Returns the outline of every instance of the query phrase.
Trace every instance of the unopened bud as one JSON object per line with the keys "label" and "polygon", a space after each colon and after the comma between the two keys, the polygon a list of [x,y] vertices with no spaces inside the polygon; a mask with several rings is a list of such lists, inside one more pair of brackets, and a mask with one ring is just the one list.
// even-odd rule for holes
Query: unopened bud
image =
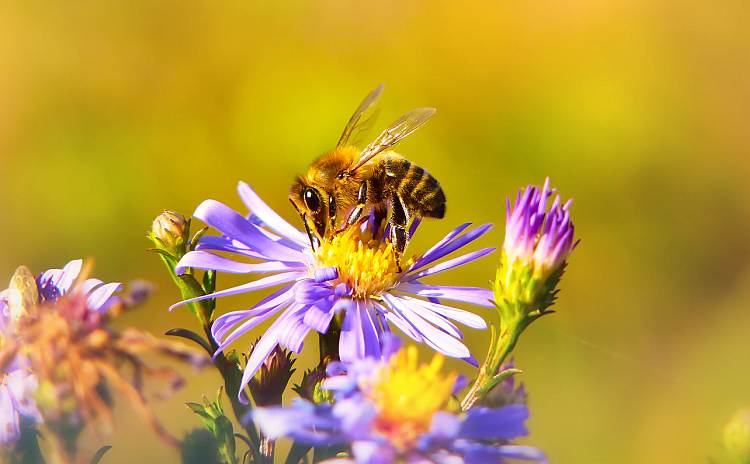
{"label": "unopened bud", "polygon": [[190,220],[176,212],[166,210],[154,219],[152,229],[148,235],[157,247],[169,253],[179,260],[186,252],[187,244],[189,240],[190,226]]}
{"label": "unopened bud", "polygon": [[294,361],[291,357],[291,353],[277,346],[268,356],[249,384],[253,398],[258,406],[264,406],[281,404],[283,392],[284,392],[292,375],[296,371],[293,367]]}
{"label": "unopened bud", "polygon": [[318,365],[316,368],[306,371],[303,376],[302,381],[299,385],[295,385],[293,389],[300,397],[316,404],[327,403],[331,403],[333,399],[332,393],[328,390],[321,389],[321,382],[326,379],[326,374],[324,365]]}
{"label": "unopened bud", "polygon": [[[560,197],[555,195],[555,189],[550,189],[548,178],[543,187],[529,186],[519,193],[514,203],[507,201],[506,225],[505,238],[502,249],[501,265],[498,270],[495,282],[495,292],[496,302],[518,310],[543,312],[554,302],[557,285],[564,270],[568,257],[577,244],[574,237],[574,228],[569,213],[570,201],[561,204]],[[551,206],[547,210],[547,203],[554,194]]]}

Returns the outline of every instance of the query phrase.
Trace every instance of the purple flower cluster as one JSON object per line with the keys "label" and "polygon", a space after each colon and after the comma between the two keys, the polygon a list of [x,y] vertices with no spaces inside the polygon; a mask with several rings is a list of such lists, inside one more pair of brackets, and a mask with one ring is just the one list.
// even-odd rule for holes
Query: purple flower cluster
{"label": "purple flower cluster", "polygon": [[[242,381],[243,389],[269,354],[278,345],[297,353],[301,350],[305,336],[312,330],[325,334],[336,315],[342,315],[339,354],[343,361],[352,361],[369,356],[380,357],[381,338],[394,326],[416,342],[425,344],[445,355],[474,362],[467,347],[461,342],[462,334],[452,320],[476,329],[486,328],[486,322],[478,315],[441,303],[446,300],[491,307],[492,294],[488,289],[424,284],[422,279],[475,260],[491,252],[494,248],[486,248],[440,262],[445,257],[472,242],[487,232],[492,225],[485,225],[469,230],[470,223],[459,226],[419,257],[409,262],[404,270],[396,269],[392,247],[382,239],[372,245],[373,240],[361,239],[356,235],[367,233],[367,223],[360,228],[352,227],[319,250],[313,250],[306,235],[282,219],[246,183],[240,183],[237,191],[251,213],[245,216],[214,200],[206,200],[194,211],[194,216],[220,232],[221,236],[204,236],[194,250],[182,257],[175,271],[180,273],[192,268],[239,274],[262,274],[266,276],[241,285],[183,301],[173,307],[194,301],[256,291],[273,287],[281,287],[249,309],[226,313],[216,319],[212,327],[212,334],[221,351],[243,334],[274,316],[278,316],[261,338],[248,360]],[[233,258],[224,257],[215,252],[231,253]],[[330,262],[331,256],[341,259]]]}
{"label": "purple flower cluster", "polygon": [[550,189],[548,177],[542,188],[531,185],[524,190],[519,190],[515,201],[511,207],[510,198],[506,198],[506,233],[503,248],[509,264],[519,261],[528,265],[532,265],[536,272],[543,273],[552,272],[560,267],[576,245],[574,241],[574,227],[570,218],[569,209],[572,199],[561,205],[559,195],[556,195],[548,212],[547,201],[555,193],[555,189]]}
{"label": "purple flower cluster", "polygon": [[[272,439],[287,436],[312,446],[346,445],[351,448],[352,459],[335,461],[368,464],[398,462],[417,463],[437,462],[464,463],[478,463],[501,462],[505,459],[544,461],[544,454],[535,448],[508,444],[508,440],[528,434],[524,424],[529,415],[528,408],[521,403],[497,408],[476,407],[463,414],[455,414],[442,409],[432,410],[424,405],[439,406],[441,402],[431,403],[430,395],[441,395],[440,388],[422,388],[421,380],[428,380],[432,385],[444,382],[430,366],[419,368],[393,360],[394,355],[404,357],[404,353],[399,354],[400,344],[396,338],[387,336],[383,338],[382,358],[368,357],[348,364],[334,363],[329,368],[330,377],[323,382],[323,388],[332,391],[336,400],[334,404],[315,404],[299,399],[290,407],[266,407],[253,410],[252,418],[266,436]],[[388,394],[383,390],[398,389],[398,394],[410,404],[381,403],[380,399]],[[428,417],[411,416],[407,411],[411,408],[416,409],[425,408]],[[460,380],[445,392],[449,394],[461,384]],[[413,380],[413,383],[399,384],[399,380]]]}

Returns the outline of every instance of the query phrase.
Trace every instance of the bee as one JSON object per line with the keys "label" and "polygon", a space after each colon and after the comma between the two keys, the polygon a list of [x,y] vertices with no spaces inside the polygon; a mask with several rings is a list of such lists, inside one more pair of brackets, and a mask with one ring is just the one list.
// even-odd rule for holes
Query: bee
{"label": "bee", "polygon": [[382,84],[367,95],[349,120],[335,148],[321,156],[312,163],[305,174],[297,178],[290,188],[289,199],[300,215],[314,250],[321,241],[356,223],[365,214],[373,213],[375,233],[386,217],[390,206],[390,241],[399,254],[405,250],[409,239],[409,229],[414,220],[421,217],[444,218],[446,197],[438,181],[424,169],[390,149],[429,120],[435,113],[435,108],[418,108],[403,114],[361,151],[354,147],[352,140],[372,119],[373,108],[383,88]]}

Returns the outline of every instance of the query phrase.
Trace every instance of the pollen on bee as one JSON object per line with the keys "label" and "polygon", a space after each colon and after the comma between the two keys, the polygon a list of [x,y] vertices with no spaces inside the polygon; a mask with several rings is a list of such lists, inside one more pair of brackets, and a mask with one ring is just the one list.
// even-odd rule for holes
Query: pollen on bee
{"label": "pollen on bee", "polygon": [[389,242],[374,239],[368,231],[362,232],[359,227],[351,226],[323,243],[315,252],[316,267],[336,267],[338,271],[338,279],[333,283],[345,283],[352,291],[352,296],[356,298],[363,298],[374,296],[391,287],[396,283],[402,273],[399,269],[399,259],[403,265],[403,269],[407,269],[412,260],[404,263],[402,258]]}

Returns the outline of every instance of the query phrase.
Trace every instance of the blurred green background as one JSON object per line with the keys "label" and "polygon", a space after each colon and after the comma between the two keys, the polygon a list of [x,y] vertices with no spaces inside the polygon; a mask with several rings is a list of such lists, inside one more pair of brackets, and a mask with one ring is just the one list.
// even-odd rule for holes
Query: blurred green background
{"label": "blurred green background", "polygon": [[[501,243],[505,196],[548,175],[565,197],[574,197],[573,215],[582,242],[572,258],[555,315],[541,320],[523,338],[516,355],[531,397],[530,442],[547,451],[553,463],[702,462],[717,449],[723,423],[738,408],[749,405],[750,191],[748,187],[750,136],[750,10],[744,0],[710,2],[665,0],[553,1],[540,2],[336,2],[198,2],[160,1],[0,2],[0,115],[1,281],[21,262],[38,272],[77,257],[95,257],[97,276],[107,280],[150,279],[160,288],[150,304],[118,321],[161,333],[170,327],[194,325],[187,310],[165,311],[178,297],[144,237],[151,221],[164,207],[189,214],[206,197],[241,208],[235,189],[238,179],[246,180],[289,221],[298,221],[286,199],[288,185],[313,157],[332,147],[356,104],[377,83],[386,83],[379,128],[413,106],[436,106],[439,111],[434,120],[400,145],[400,151],[439,178],[449,198],[447,219],[425,223],[410,249],[416,253],[461,221],[494,222],[498,225],[482,244]],[[114,433],[89,436],[85,446],[92,452],[102,443],[114,444],[106,462],[173,462],[178,456],[155,439],[121,401]],[[188,387],[155,409],[176,435],[198,424],[182,403],[214,392],[219,380],[213,372],[189,373]],[[490,257],[434,281],[482,285],[491,278],[496,262]],[[466,330],[472,349],[484,354],[487,334]],[[256,299],[247,296],[224,300],[222,310],[244,308]]]}

